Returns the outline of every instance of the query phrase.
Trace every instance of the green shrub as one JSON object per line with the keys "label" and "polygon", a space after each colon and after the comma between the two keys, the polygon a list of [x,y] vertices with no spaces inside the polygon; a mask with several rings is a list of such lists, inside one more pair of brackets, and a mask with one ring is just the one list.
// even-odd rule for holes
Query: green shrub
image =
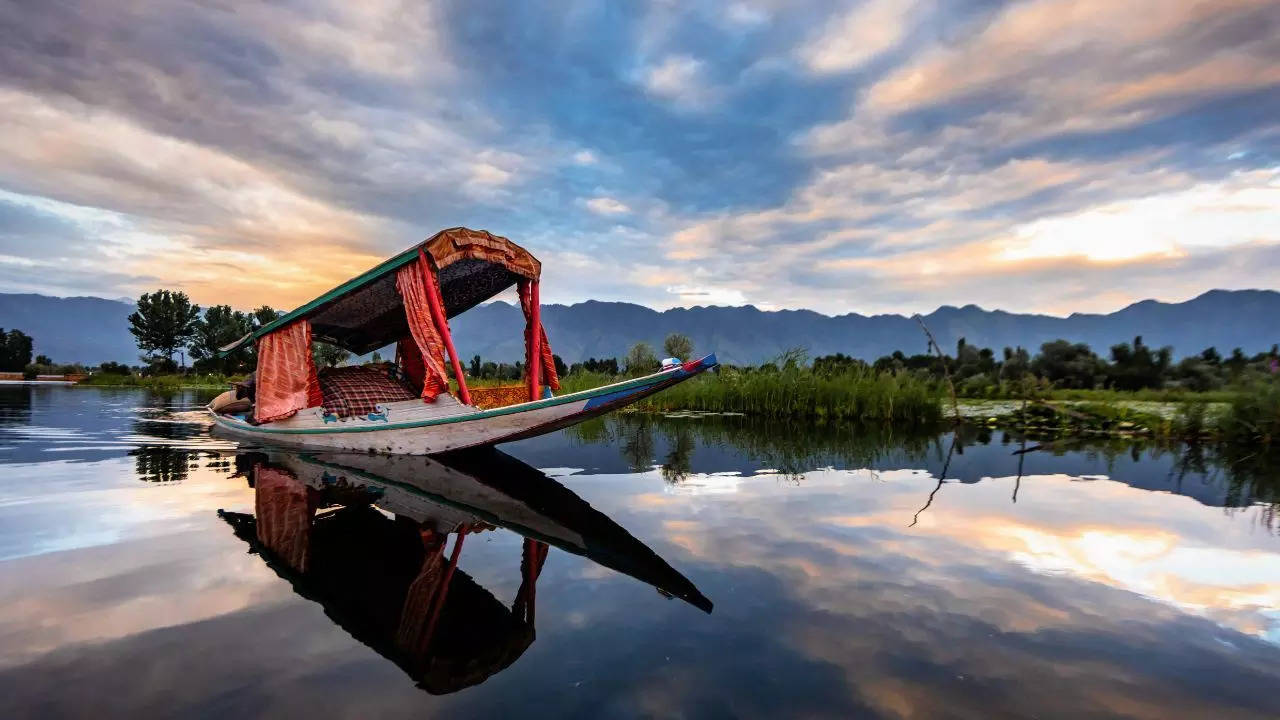
{"label": "green shrub", "polygon": [[1256,384],[1251,389],[1236,396],[1231,402],[1220,424],[1221,434],[1225,440],[1235,443],[1251,443],[1269,447],[1274,444],[1280,445],[1280,382],[1271,381]]}

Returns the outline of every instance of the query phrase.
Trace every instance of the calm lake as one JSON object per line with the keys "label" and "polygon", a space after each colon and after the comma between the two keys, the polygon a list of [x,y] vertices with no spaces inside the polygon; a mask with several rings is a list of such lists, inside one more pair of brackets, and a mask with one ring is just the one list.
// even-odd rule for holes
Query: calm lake
{"label": "calm lake", "polygon": [[289,453],[211,437],[201,406],[209,394],[5,384],[0,395],[0,717],[674,717],[1280,717],[1280,490],[1276,471],[1189,448],[1027,443],[997,431],[917,435],[802,425],[761,425],[739,417],[617,416],[492,451],[439,459]]}

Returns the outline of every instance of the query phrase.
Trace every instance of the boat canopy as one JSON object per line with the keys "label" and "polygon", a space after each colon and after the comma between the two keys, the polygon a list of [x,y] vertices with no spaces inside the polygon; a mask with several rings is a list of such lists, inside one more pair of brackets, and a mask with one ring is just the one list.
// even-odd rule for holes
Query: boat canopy
{"label": "boat canopy", "polygon": [[396,285],[396,271],[419,258],[420,251],[434,267],[446,316],[454,317],[510,288],[522,279],[537,282],[542,264],[525,249],[506,238],[482,230],[454,227],[440,232],[221,349],[227,353],[303,318],[310,321],[313,338],[361,355],[390,344],[406,336],[409,330],[402,299]]}
{"label": "boat canopy", "polygon": [[396,360],[412,388],[428,403],[450,388],[448,362],[463,405],[473,404],[461,361],[452,341],[448,320],[516,285],[526,320],[524,336],[526,349],[525,372],[530,402],[542,398],[543,388],[560,389],[552,352],[541,323],[539,299],[540,262],[526,250],[507,239],[484,231],[455,227],[440,232],[222,349],[225,354],[254,341],[257,347],[257,392],[254,414],[257,423],[286,419],[302,409],[320,406],[325,401],[312,354],[313,340],[323,341],[360,355],[397,342]]}

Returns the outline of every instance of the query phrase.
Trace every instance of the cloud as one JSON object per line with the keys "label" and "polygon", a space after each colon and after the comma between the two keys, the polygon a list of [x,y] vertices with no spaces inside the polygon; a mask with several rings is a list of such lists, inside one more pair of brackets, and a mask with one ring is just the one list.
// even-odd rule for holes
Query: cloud
{"label": "cloud", "polygon": [[801,49],[801,57],[811,71],[818,73],[835,73],[856,69],[873,58],[899,44],[907,34],[911,17],[921,11],[916,2],[909,0],[865,0],[841,17],[829,22],[828,26]]}
{"label": "cloud", "polygon": [[600,215],[620,215],[630,213],[631,209],[625,204],[613,198],[601,196],[586,201],[586,206],[593,212]]}
{"label": "cloud", "polygon": [[[130,296],[157,276],[205,296],[230,281],[248,304],[301,302],[440,227],[464,224],[508,234],[547,261],[589,257],[605,284],[566,272],[543,289],[549,302],[592,297],[666,305],[719,301],[839,312],[931,310],[930,304],[975,302],[1024,311],[1197,294],[1214,283],[1275,287],[1273,268],[1257,265],[1277,239],[1250,193],[1271,197],[1261,174],[1280,166],[1279,12],[1261,0],[1185,3],[1036,0],[1007,4],[869,0],[847,3],[701,0],[608,8],[580,1],[541,12],[490,1],[427,4],[380,2],[125,6],[22,4],[0,7],[0,25],[21,30],[0,48],[0,187],[23,208],[0,208],[0,250],[10,271],[7,287]],[[1114,268],[1150,262],[1177,268],[1203,260],[1218,269],[1163,285],[1145,281],[1097,292]],[[111,281],[52,269],[62,258],[114,267]],[[177,259],[183,272],[161,273]]]}
{"label": "cloud", "polygon": [[709,85],[705,75],[703,62],[687,55],[671,55],[647,70],[644,77],[644,86],[648,92],[658,97],[672,102],[676,107],[684,109],[703,109],[715,101],[716,91]]}

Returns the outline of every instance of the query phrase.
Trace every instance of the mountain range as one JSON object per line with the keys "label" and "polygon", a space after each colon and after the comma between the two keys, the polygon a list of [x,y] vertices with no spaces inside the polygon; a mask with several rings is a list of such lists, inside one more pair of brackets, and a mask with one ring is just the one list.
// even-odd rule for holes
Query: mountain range
{"label": "mountain range", "polygon": [[[790,348],[805,347],[812,357],[838,352],[870,360],[900,349],[909,354],[926,351],[926,339],[915,319],[901,315],[826,315],[806,310],[763,311],[751,306],[705,306],[658,311],[631,303],[590,301],[576,304],[543,306],[543,321],[554,351],[569,363],[592,357],[622,357],[633,343],[645,340],[660,352],[662,340],[668,332],[682,332],[692,337],[697,354],[714,351],[722,362],[741,364],[764,362]],[[942,346],[950,350],[962,336],[971,345],[996,348],[1022,346],[1035,351],[1042,343],[1061,338],[1088,344],[1104,356],[1111,345],[1141,336],[1149,346],[1173,346],[1176,356],[1192,354],[1213,345],[1225,354],[1237,346],[1249,353],[1265,350],[1280,341],[1280,292],[1266,290],[1210,291],[1181,304],[1145,300],[1108,314],[1076,313],[1066,317],[984,310],[974,305],[942,307],[922,318]],[[34,338],[36,351],[60,362],[95,364],[108,360],[136,363],[138,355],[125,318],[134,310],[132,303],[93,297],[60,297],[0,293],[0,328],[22,330]],[[498,302],[478,307],[451,321],[456,346],[467,359],[477,353],[487,360],[512,361],[522,357],[523,315],[514,305]]]}

